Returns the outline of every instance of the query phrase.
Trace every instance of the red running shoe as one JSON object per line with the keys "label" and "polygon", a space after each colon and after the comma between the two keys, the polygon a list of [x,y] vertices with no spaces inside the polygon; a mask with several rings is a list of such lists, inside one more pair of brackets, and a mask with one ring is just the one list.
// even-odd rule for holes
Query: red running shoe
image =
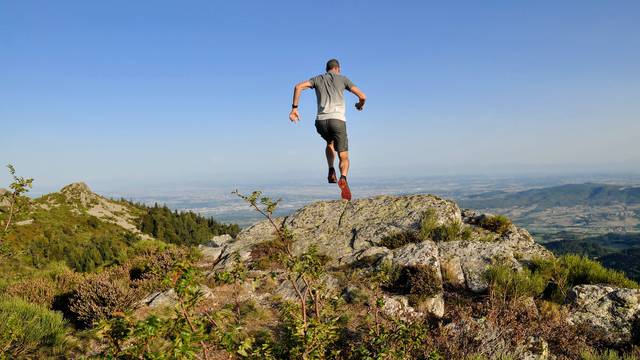
{"label": "red running shoe", "polygon": [[331,167],[329,169],[328,179],[328,183],[337,183],[336,172],[335,173],[335,168]]}
{"label": "red running shoe", "polygon": [[342,176],[338,182],[338,185],[341,190],[341,195],[342,199],[350,201],[352,197],[350,189],[347,182],[346,177]]}

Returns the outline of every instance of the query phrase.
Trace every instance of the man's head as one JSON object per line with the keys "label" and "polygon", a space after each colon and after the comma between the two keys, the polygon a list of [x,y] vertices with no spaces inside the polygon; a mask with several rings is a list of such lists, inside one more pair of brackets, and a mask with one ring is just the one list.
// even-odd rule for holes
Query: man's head
{"label": "man's head", "polygon": [[326,71],[328,72],[333,70],[335,72],[339,73],[340,71],[340,65],[337,59],[331,59],[327,62],[326,67]]}

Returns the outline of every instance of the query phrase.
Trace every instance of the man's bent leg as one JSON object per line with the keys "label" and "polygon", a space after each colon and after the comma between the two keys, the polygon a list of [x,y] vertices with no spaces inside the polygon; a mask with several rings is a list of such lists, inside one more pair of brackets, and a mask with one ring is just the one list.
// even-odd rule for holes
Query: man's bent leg
{"label": "man's bent leg", "polygon": [[327,145],[325,151],[326,156],[329,169],[330,168],[334,167],[335,153],[333,142],[327,142]]}
{"label": "man's bent leg", "polygon": [[342,176],[346,177],[348,173],[349,167],[349,162],[348,151],[342,151],[338,153],[339,157],[339,165],[341,176]]}
{"label": "man's bent leg", "polygon": [[348,185],[347,178],[346,178],[349,168],[349,164],[348,151],[341,151],[338,153],[339,157],[339,164],[341,176],[338,182],[338,185],[341,190],[341,195],[342,199],[350,201],[352,197],[350,189]]}

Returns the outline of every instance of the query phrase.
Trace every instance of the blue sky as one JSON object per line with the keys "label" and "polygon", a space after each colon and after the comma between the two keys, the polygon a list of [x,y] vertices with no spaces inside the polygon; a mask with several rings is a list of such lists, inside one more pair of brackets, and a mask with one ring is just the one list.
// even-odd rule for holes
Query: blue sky
{"label": "blue sky", "polygon": [[[347,113],[352,161],[351,177],[486,173],[518,171],[637,171],[640,167],[640,29],[638,25],[639,1],[494,1],[416,2],[332,1],[19,1],[0,2],[0,164],[13,163],[21,174],[34,177],[38,186],[55,187],[81,180],[105,189],[114,184],[128,183],[143,187],[148,184],[196,181],[231,184],[252,180],[276,181],[281,178],[325,178],[323,143],[314,130],[315,99],[311,90],[301,98],[302,123],[293,126],[287,119],[293,84],[322,72],[327,58],[339,58],[343,70],[369,97],[364,111]],[[6,184],[9,178],[3,173],[0,184]],[[349,107],[357,99],[348,96]]]}

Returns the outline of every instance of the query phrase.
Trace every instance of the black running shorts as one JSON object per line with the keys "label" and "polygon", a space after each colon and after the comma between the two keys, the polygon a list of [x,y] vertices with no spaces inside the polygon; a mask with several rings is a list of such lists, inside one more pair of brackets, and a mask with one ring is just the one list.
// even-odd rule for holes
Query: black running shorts
{"label": "black running shorts", "polygon": [[326,120],[316,120],[315,125],[317,132],[329,143],[333,141],[334,149],[338,152],[348,151],[348,141],[346,127],[346,122],[341,120],[333,119]]}

